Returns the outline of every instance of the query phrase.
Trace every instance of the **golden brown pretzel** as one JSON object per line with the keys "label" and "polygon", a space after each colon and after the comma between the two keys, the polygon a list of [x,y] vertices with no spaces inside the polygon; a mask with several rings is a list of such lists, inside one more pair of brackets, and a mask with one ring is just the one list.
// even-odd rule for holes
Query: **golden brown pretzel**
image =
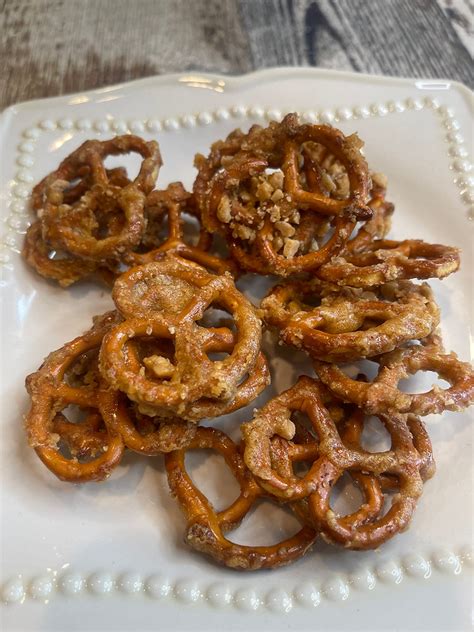
{"label": "golden brown pretzel", "polygon": [[[55,422],[64,421],[63,417],[57,418],[58,414],[69,405],[73,404],[89,413],[98,409],[98,391],[106,387],[101,381],[89,383],[90,377],[88,354],[98,349],[104,335],[117,320],[117,312],[109,312],[96,320],[92,329],[48,356],[38,371],[27,377],[26,386],[31,398],[31,408],[25,420],[25,426],[29,442],[45,465],[61,480],[73,482],[100,481],[107,477],[120,461],[125,447],[120,436],[105,424],[107,433],[106,450],[99,453],[89,447],[85,451],[86,455],[92,454],[94,458],[86,462],[81,462],[75,458],[70,459],[59,452],[58,441],[63,433],[55,434]],[[78,387],[67,382],[68,372],[78,363],[85,363],[88,370],[82,383]],[[76,439],[68,440],[66,436],[66,441],[74,450],[78,445]],[[97,372],[93,371],[93,379],[97,379]],[[92,358],[93,367],[97,358]]]}
{"label": "golden brown pretzel", "polygon": [[[469,363],[460,361],[454,352],[446,354],[436,340],[420,345],[414,345],[397,349],[374,359],[379,365],[378,373],[372,383],[349,378],[338,366],[314,360],[314,367],[319,377],[335,395],[364,408],[370,412],[383,412],[387,410],[394,410],[400,413],[412,413],[419,415],[437,414],[446,410],[459,411],[471,405],[474,401],[474,371]],[[429,392],[411,394],[398,389],[398,382],[419,371],[434,371],[451,385],[447,388],[434,386]]]}
{"label": "golden brown pretzel", "polygon": [[[133,313],[133,306],[137,305],[138,316],[127,320],[111,330],[104,340],[100,355],[100,371],[113,387],[123,391],[143,409],[147,407],[171,409],[181,416],[185,415],[187,406],[202,398],[231,402],[236,395],[239,383],[255,366],[260,352],[261,326],[251,304],[235,287],[229,275],[215,276],[190,263],[169,258],[163,262],[153,262],[130,272],[114,295],[119,309],[126,314]],[[175,341],[174,364],[169,359],[155,355],[144,361],[148,371],[147,375],[132,340],[148,337]],[[169,277],[180,278],[184,301],[179,298],[177,311],[148,311],[148,304],[152,310],[157,295],[156,308],[162,307],[159,284],[168,284]],[[206,328],[196,324],[212,304],[232,314],[237,330],[234,335],[228,328]],[[132,293],[137,276],[144,279],[139,291],[141,296],[146,296],[144,313],[139,312],[138,304],[143,300]],[[217,350],[228,352],[228,357],[213,362],[206,354]],[[196,289],[190,294],[185,291],[186,283]]]}
{"label": "golden brown pretzel", "polygon": [[[166,190],[154,191],[147,197],[145,211],[147,219],[147,226],[139,247],[136,251],[130,251],[125,254],[123,259],[129,265],[133,266],[150,262],[159,259],[163,253],[173,253],[187,260],[193,261],[216,273],[235,272],[235,266],[230,262],[213,255],[208,252],[212,242],[212,235],[205,230],[199,221],[198,214],[192,194],[188,193],[180,182],[174,182],[169,185]],[[184,218],[191,215],[199,224],[199,236],[196,245],[188,244],[184,234]]]}
{"label": "golden brown pretzel", "polygon": [[56,280],[62,287],[66,287],[84,278],[88,278],[97,274],[101,277],[101,271],[106,273],[106,279],[110,279],[112,285],[114,274],[109,270],[97,262],[77,258],[66,254],[62,259],[55,259],[50,257],[51,253],[56,251],[43,240],[41,232],[42,230],[40,221],[36,221],[28,228],[23,245],[22,255],[26,262],[45,278]]}
{"label": "golden brown pretzel", "polygon": [[[211,182],[205,217],[217,217],[223,220],[225,228],[220,227],[228,242],[230,253],[242,269],[253,272],[278,274],[284,276],[297,272],[312,270],[323,264],[340,251],[349,238],[356,223],[352,216],[335,217],[332,223],[334,230],[333,234],[327,242],[316,250],[308,251],[320,233],[321,217],[307,211],[299,211],[293,200],[284,198],[271,208],[279,210],[275,216],[282,219],[275,220],[272,215],[273,210],[264,210],[257,213],[252,226],[252,220],[246,220],[250,226],[238,223],[234,226],[230,215],[226,216],[222,204],[229,199],[226,191],[230,184],[235,187],[235,182],[248,179],[252,174],[257,173],[257,165],[261,170],[265,163],[258,163],[251,158],[236,161],[222,172],[217,174]],[[238,217],[240,213],[245,217],[243,209],[235,211]],[[290,248],[296,248],[295,252],[290,256]],[[229,225],[226,229],[226,221],[229,217]],[[254,245],[249,248],[245,241]],[[273,204],[271,198],[269,204]]]}
{"label": "golden brown pretzel", "polygon": [[[314,525],[329,540],[354,549],[374,548],[408,526],[422,489],[421,469],[427,477],[430,473],[425,453],[421,457],[416,448],[412,430],[405,416],[393,414],[378,416],[391,436],[391,449],[378,452],[368,452],[359,445],[363,426],[364,412],[355,410],[336,424],[324,402],[327,397],[326,391],[317,381],[307,377],[301,377],[294,387],[270,401],[258,412],[252,421],[241,426],[245,446],[244,461],[261,486],[269,492],[285,499],[308,498],[308,511]],[[364,490],[366,502],[357,512],[343,518],[336,516],[330,507],[330,493],[335,483],[347,470]],[[295,427],[290,416],[296,411],[305,413],[309,419],[314,433],[313,440],[299,443],[290,440],[295,436]],[[398,491],[387,514],[383,515],[382,491],[389,481],[397,487]],[[302,477],[296,476],[288,465],[297,461],[309,461],[309,471]],[[420,436],[419,444],[427,451],[425,436]],[[280,436],[275,453],[275,434]]]}
{"label": "golden brown pretzel", "polygon": [[[414,445],[413,437],[405,416],[398,417],[379,415],[391,437],[392,444],[389,453],[393,454],[389,468],[384,474],[396,479],[396,492],[387,513],[383,514],[383,503],[380,503],[380,511],[375,517],[371,510],[382,487],[377,481],[373,481],[375,486],[372,490],[367,484],[371,467],[368,463],[360,464],[357,469],[358,476],[366,479],[366,484],[361,486],[362,480],[358,481],[364,492],[368,506],[362,505],[359,510],[348,516],[340,517],[330,507],[331,492],[344,470],[335,466],[330,456],[319,459],[316,473],[321,482],[316,491],[308,499],[309,514],[325,539],[346,548],[359,550],[376,548],[398,533],[406,529],[410,521],[423,488],[420,470],[422,463],[420,456]],[[361,421],[362,412],[358,411],[346,422],[341,434],[341,439],[356,452],[362,452],[359,447],[360,436],[363,428]],[[372,462],[380,455],[382,462],[387,458],[387,452],[373,453]],[[379,473],[376,465],[374,473]]]}
{"label": "golden brown pretzel", "polygon": [[142,454],[153,456],[159,454],[186,447],[194,436],[197,426],[183,421],[178,418],[166,420],[148,418],[148,432],[140,432],[140,415],[138,411],[134,410],[124,394],[112,389],[104,389],[99,392],[98,403],[100,412],[108,427],[121,436],[126,447]]}
{"label": "golden brown pretzel", "polygon": [[[223,432],[213,428],[200,427],[186,449],[178,450],[165,455],[165,461],[171,492],[177,499],[187,521],[185,540],[187,544],[197,550],[210,556],[220,563],[233,568],[244,570],[254,570],[262,568],[273,568],[290,563],[305,554],[315,541],[318,532],[306,525],[295,535],[272,546],[250,546],[235,544],[224,535],[238,526],[257,500],[263,493],[247,469],[236,445]],[[240,496],[224,511],[217,512],[207,498],[192,481],[186,470],[184,462],[186,451],[191,449],[211,449],[218,452],[225,460],[240,486]]]}
{"label": "golden brown pretzel", "polygon": [[323,265],[317,272],[317,276],[322,280],[337,284],[359,288],[370,288],[391,281],[402,279],[414,279],[443,278],[456,271],[460,265],[460,252],[458,248],[436,244],[431,244],[418,240],[395,241],[391,240],[375,240],[370,243],[365,243],[363,250],[354,254],[344,254]]}
{"label": "golden brown pretzel", "polygon": [[107,156],[127,154],[134,151],[144,157],[139,172],[133,182],[143,193],[148,194],[153,188],[162,163],[158,144],[154,141],[147,142],[135,135],[122,135],[105,141],[91,140],[86,141],[62,161],[57,169],[49,174],[34,187],[32,194],[32,205],[34,210],[39,211],[43,208],[49,187],[56,181],[64,181],[71,183],[78,181],[75,187],[63,192],[68,202],[75,202],[94,184],[106,185],[111,183],[120,186],[130,183],[123,171],[117,169],[107,170],[103,164]]}
{"label": "golden brown pretzel", "polygon": [[[45,178],[33,191],[33,206],[38,209],[43,229],[43,238],[51,244],[62,248],[73,255],[102,261],[109,258],[120,259],[123,252],[139,243],[145,229],[144,205],[146,196],[154,186],[161,163],[158,144],[153,141],[148,143],[135,136],[120,136],[106,141],[87,141],[63,161],[57,170]],[[104,159],[109,155],[137,152],[144,158],[138,174],[132,182],[125,178],[117,178],[116,173],[105,170]],[[85,169],[87,174],[88,189],[84,187],[85,180],[80,180],[79,185],[73,188],[76,197],[81,192],[80,198],[71,197],[71,183],[81,175]]]}
{"label": "golden brown pretzel", "polygon": [[[194,191],[204,225],[211,232],[220,232],[226,239],[232,256],[242,269],[266,274],[275,273],[283,276],[315,269],[340,251],[349,238],[357,219],[369,219],[373,212],[367,204],[369,197],[370,179],[366,163],[360,152],[360,142],[355,136],[347,138],[339,131],[327,126],[299,125],[296,115],[290,114],[280,123],[271,123],[268,128],[252,127],[248,133],[234,132],[226,140],[214,143],[207,159],[198,155],[195,161],[198,171]],[[332,222],[333,233],[324,245],[320,238],[329,230],[324,215],[334,218]],[[341,174],[346,178],[346,186],[339,191],[331,178],[338,179]],[[334,190],[328,188],[330,182]]]}
{"label": "golden brown pretzel", "polygon": [[[265,322],[279,329],[281,338],[284,342],[305,350],[315,358],[329,362],[347,361],[375,356],[392,350],[409,340],[422,338],[430,334],[439,323],[439,311],[429,287],[425,284],[420,286],[404,283],[388,288],[394,296],[387,299],[383,296],[368,297],[348,292],[345,296],[335,293],[333,286],[315,281],[309,283],[295,282],[274,288],[261,304]],[[306,297],[319,299],[320,305],[315,307],[300,301]]]}

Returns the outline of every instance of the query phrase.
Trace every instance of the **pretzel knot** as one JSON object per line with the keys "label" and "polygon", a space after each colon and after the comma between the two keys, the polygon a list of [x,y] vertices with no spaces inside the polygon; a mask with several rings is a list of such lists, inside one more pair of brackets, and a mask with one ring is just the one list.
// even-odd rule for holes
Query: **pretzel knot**
{"label": "pretzel knot", "polygon": [[[195,160],[198,171],[194,191],[204,225],[211,232],[220,232],[227,240],[232,257],[245,270],[266,274],[271,273],[287,276],[292,273],[316,269],[340,251],[349,238],[358,219],[367,220],[374,214],[369,204],[370,180],[367,165],[360,151],[360,142],[356,136],[346,137],[340,132],[328,126],[299,125],[296,115],[289,115],[280,123],[271,123],[268,128],[253,126],[248,133],[234,132],[226,140],[215,143],[208,158],[198,155]],[[333,235],[327,232],[333,227]]]}
{"label": "pretzel knot", "polygon": [[[33,192],[33,206],[37,211],[42,223],[43,238],[48,243],[64,250],[74,256],[96,260],[119,259],[123,252],[139,243],[145,229],[144,209],[146,196],[154,186],[161,162],[161,158],[157,143],[153,141],[148,143],[135,136],[124,136],[106,141],[87,141],[63,161],[57,170],[48,176],[36,186]],[[121,170],[107,170],[104,165],[105,158],[110,155],[124,154],[131,151],[141,154],[143,159],[139,173],[131,183]]]}
{"label": "pretzel knot", "polygon": [[63,253],[61,258],[57,259],[53,258],[56,250],[48,245],[42,238],[42,227],[40,221],[35,221],[27,230],[23,247],[22,254],[26,261],[43,277],[56,280],[62,287],[66,287],[79,280],[91,277],[99,278],[109,286],[113,284],[117,271],[114,265],[104,264],[94,261],[82,259]]}
{"label": "pretzel knot", "polygon": [[[214,428],[200,427],[186,449],[178,450],[165,455],[165,463],[171,492],[177,499],[187,521],[185,540],[188,545],[197,550],[210,556],[229,567],[244,570],[254,570],[262,568],[273,568],[287,564],[303,556],[313,544],[317,536],[317,531],[305,524],[297,534],[277,544],[269,546],[250,546],[235,544],[224,535],[238,526],[260,497],[265,495],[245,466],[237,446],[222,432]],[[186,452],[195,449],[212,449],[222,456],[235,477],[240,487],[239,497],[225,510],[217,512],[204,494],[195,486],[186,470],[184,461]]]}
{"label": "pretzel knot", "polygon": [[[315,358],[329,362],[346,361],[370,357],[389,351],[410,340],[427,336],[434,330],[439,321],[439,311],[428,285],[418,286],[408,283],[387,286],[381,290],[378,297],[374,294],[368,296],[348,291],[344,294],[336,293],[333,286],[315,280],[311,282],[294,282],[275,287],[261,303],[265,323],[279,329],[281,340],[288,344],[304,349]],[[316,307],[304,302],[304,299],[321,303]]]}
{"label": "pretzel knot", "polygon": [[[364,423],[364,410],[345,411],[337,423],[332,419],[326,392],[317,381],[307,377],[301,377],[293,387],[267,403],[252,420],[241,427],[245,446],[244,461],[260,485],[270,493],[287,500],[307,498],[309,516],[312,524],[329,540],[349,548],[360,549],[374,548],[407,527],[422,491],[422,475],[427,478],[433,473],[431,446],[423,426],[418,419],[394,414],[378,416],[391,437],[391,449],[379,452],[368,452],[361,447],[360,441]],[[347,472],[361,488],[366,500],[357,511],[341,518],[330,507],[331,492],[338,479]],[[303,413],[308,417],[311,427],[311,440],[305,432],[305,440],[299,442],[295,433],[296,427],[291,418],[296,412]],[[397,492],[387,513],[383,514],[384,492],[392,484]],[[301,478],[293,472],[295,462],[307,462],[310,469]]]}
{"label": "pretzel knot", "polygon": [[[335,395],[375,413],[393,409],[400,413],[413,413],[419,415],[437,414],[445,410],[459,411],[471,405],[474,401],[474,371],[469,363],[460,361],[453,352],[446,355],[435,339],[420,345],[413,345],[401,348],[375,358],[379,365],[378,374],[371,383],[349,378],[338,366],[314,360],[314,367],[319,377]],[[402,391],[398,388],[398,383],[419,371],[433,371],[450,384],[448,388],[435,386],[427,392],[413,394]]]}
{"label": "pretzel knot", "polygon": [[108,427],[121,436],[126,447],[141,454],[152,456],[172,451],[187,446],[193,437],[198,427],[194,424],[185,422],[179,418],[163,419],[148,417],[139,413],[123,393],[112,389],[99,391],[99,409]]}
{"label": "pretzel knot", "polygon": [[[194,264],[170,257],[166,260],[152,263],[131,270],[120,279],[114,289],[114,298],[119,309],[125,316],[136,313],[136,317],[129,317],[121,324],[113,328],[104,339],[100,354],[100,369],[105,378],[113,387],[123,391],[138,404],[141,411],[147,413],[165,409],[190,420],[196,420],[209,410],[222,410],[221,415],[234,409],[264,388],[268,382],[268,372],[265,359],[260,352],[261,326],[252,306],[235,287],[229,275],[215,276]],[[235,334],[228,327],[206,327],[199,324],[208,308],[213,306],[232,315],[236,330]],[[141,360],[139,345],[147,340],[171,341],[171,350],[168,354],[156,353]],[[208,354],[223,353],[228,356],[213,361]]]}
{"label": "pretzel knot", "polygon": [[107,170],[104,165],[105,158],[112,155],[123,155],[133,151],[144,157],[139,172],[133,182],[144,194],[148,194],[153,188],[162,163],[158,145],[155,141],[147,142],[137,136],[129,135],[122,135],[106,141],[88,140],[63,160],[57,169],[48,175],[34,187],[32,194],[32,207],[39,213],[46,203],[49,187],[57,181],[65,181],[69,183],[69,187],[63,193],[68,202],[76,202],[84,192],[90,189],[93,184],[106,185],[112,183],[118,186],[124,186],[130,183],[123,168]]}
{"label": "pretzel knot", "polygon": [[437,244],[431,244],[418,240],[395,241],[391,240],[374,240],[370,243],[365,243],[362,250],[353,254],[349,252],[335,258],[318,269],[317,276],[323,280],[341,285],[359,288],[370,288],[391,281],[403,279],[414,279],[443,278],[459,269],[460,263],[460,253],[458,248]]}
{"label": "pretzel knot", "polygon": [[[25,426],[29,442],[45,465],[60,479],[73,482],[98,481],[108,477],[121,460],[125,446],[120,435],[111,428],[99,412],[99,392],[107,386],[102,383],[97,370],[97,351],[105,334],[117,321],[117,313],[110,312],[97,319],[92,329],[48,356],[38,371],[27,377],[26,385],[31,398],[31,408],[25,420]],[[70,405],[75,405],[87,415],[82,424],[72,423],[61,413]],[[68,458],[62,454],[59,443],[61,438],[73,457]],[[82,462],[79,457],[90,457]]]}
{"label": "pretzel knot", "polygon": [[[213,255],[208,252],[212,243],[212,235],[206,231],[199,221],[199,213],[195,204],[193,195],[187,192],[179,181],[169,184],[166,190],[154,191],[147,197],[145,211],[147,223],[146,229],[138,248],[126,252],[123,258],[124,262],[132,266],[143,264],[159,259],[165,253],[172,253],[185,259],[193,261],[216,273],[235,272],[233,264]],[[185,234],[185,230],[196,226],[200,229],[195,245],[190,244],[191,238]]]}

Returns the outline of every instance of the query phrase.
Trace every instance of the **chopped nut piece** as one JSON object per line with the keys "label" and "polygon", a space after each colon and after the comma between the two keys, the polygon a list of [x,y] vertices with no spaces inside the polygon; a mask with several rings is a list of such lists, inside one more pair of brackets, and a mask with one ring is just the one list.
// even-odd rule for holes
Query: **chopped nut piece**
{"label": "chopped nut piece", "polygon": [[278,252],[283,246],[283,239],[278,235],[274,237],[273,242],[273,246],[276,252]]}
{"label": "chopped nut piece", "polygon": [[283,236],[284,237],[290,237],[294,235],[295,233],[295,229],[292,225],[287,222],[281,221],[279,221],[275,223],[275,227]]}
{"label": "chopped nut piece", "polygon": [[280,220],[281,216],[281,211],[280,207],[275,205],[270,210],[270,220],[273,224],[274,223]]}
{"label": "chopped nut piece", "polygon": [[223,196],[220,201],[218,207],[217,211],[217,215],[218,219],[224,223],[229,223],[232,217],[231,210],[230,200],[227,196]]}
{"label": "chopped nut piece", "polygon": [[331,177],[327,172],[323,172],[321,176],[322,183],[326,190],[330,193],[331,193],[336,190],[336,185]]}
{"label": "chopped nut piece", "polygon": [[336,177],[336,184],[337,188],[336,195],[339,198],[343,199],[349,196],[350,192],[350,184],[349,179],[346,173],[343,173]]}
{"label": "chopped nut piece", "polygon": [[257,199],[262,202],[270,199],[272,195],[273,191],[271,186],[268,182],[264,180],[265,181],[261,182],[257,188],[256,193]]}
{"label": "chopped nut piece", "polygon": [[298,250],[300,246],[300,241],[289,238],[286,238],[284,241],[283,255],[287,258],[290,258],[294,256]]}
{"label": "chopped nut piece", "polygon": [[276,171],[269,176],[268,180],[270,184],[275,190],[284,188],[283,187],[284,181],[284,176],[282,171]]}
{"label": "chopped nut piece", "polygon": [[388,179],[386,175],[380,172],[376,172],[371,174],[371,178],[374,185],[385,189],[387,187],[388,183]]}
{"label": "chopped nut piece", "polygon": [[161,378],[168,378],[172,376],[174,372],[175,368],[169,359],[162,356],[153,355],[143,359],[143,362],[149,371],[153,373],[156,377]]}
{"label": "chopped nut piece", "polygon": [[280,189],[276,189],[273,194],[272,193],[271,199],[273,202],[277,202],[281,200],[284,196],[284,194],[282,190]]}
{"label": "chopped nut piece", "polygon": [[238,238],[243,240],[254,241],[256,235],[255,230],[241,224],[237,224],[233,226],[233,231],[232,233],[234,237]]}

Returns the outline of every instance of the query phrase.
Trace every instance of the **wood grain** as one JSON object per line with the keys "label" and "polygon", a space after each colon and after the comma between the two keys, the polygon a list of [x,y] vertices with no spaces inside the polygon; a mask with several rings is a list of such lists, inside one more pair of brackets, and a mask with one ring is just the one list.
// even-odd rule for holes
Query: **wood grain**
{"label": "wood grain", "polygon": [[466,35],[471,27],[468,16],[463,38],[459,37],[459,15],[451,5],[453,0],[441,0],[444,12],[437,0],[0,0],[0,109],[17,101],[79,91],[150,75],[194,69],[238,74],[259,68],[280,65],[308,65],[402,76],[446,77],[474,85],[474,71],[471,57],[465,45]]}

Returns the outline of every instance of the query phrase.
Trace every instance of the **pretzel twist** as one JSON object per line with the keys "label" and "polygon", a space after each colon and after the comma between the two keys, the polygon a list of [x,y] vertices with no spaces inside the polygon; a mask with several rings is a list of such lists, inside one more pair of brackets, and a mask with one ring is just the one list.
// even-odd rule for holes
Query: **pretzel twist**
{"label": "pretzel twist", "polygon": [[[328,362],[347,361],[375,356],[392,350],[409,340],[422,338],[429,335],[439,323],[439,311],[428,285],[417,286],[405,283],[388,289],[394,296],[388,301],[383,295],[378,298],[348,293],[344,296],[334,292],[334,286],[314,281],[310,283],[295,282],[275,287],[260,304],[266,323],[279,329],[281,339],[286,343],[306,350],[312,357]],[[320,305],[313,308],[300,300],[306,297],[319,299]]]}
{"label": "pretzel twist", "polygon": [[[64,416],[59,414],[68,406],[72,404],[89,413],[89,424],[91,414],[97,415],[98,405],[98,392],[104,387],[103,383],[88,385],[71,386],[66,380],[68,371],[88,353],[98,349],[104,335],[117,320],[117,313],[109,312],[98,319],[92,329],[48,356],[38,371],[27,377],[26,386],[31,398],[31,408],[25,420],[25,426],[29,442],[45,465],[61,480],[74,482],[99,481],[107,478],[123,457],[124,445],[122,439],[103,419],[107,438],[104,442],[106,450],[98,453],[96,445],[86,446],[75,437],[70,438],[70,426],[64,434]],[[74,451],[80,453],[82,448],[85,455],[94,455],[93,459],[87,462],[81,462],[75,457],[69,459],[61,453],[57,443],[62,433]],[[61,431],[55,435],[55,429]]]}
{"label": "pretzel twist", "polygon": [[[319,377],[335,395],[349,402],[354,403],[370,412],[377,413],[388,409],[403,413],[413,413],[417,415],[439,414],[445,410],[460,411],[474,403],[474,371],[469,363],[460,361],[453,352],[446,355],[436,342],[428,341],[427,343],[400,348],[374,359],[379,365],[378,374],[371,383],[349,378],[338,366],[314,360],[314,367]],[[419,393],[406,393],[398,388],[399,382],[418,371],[434,371],[451,385],[447,388],[435,386],[427,392]]]}
{"label": "pretzel twist", "polygon": [[[171,492],[177,499],[186,519],[185,542],[193,548],[212,557],[219,562],[229,567],[244,570],[254,570],[262,568],[273,568],[287,564],[301,557],[313,544],[317,536],[317,531],[305,524],[297,534],[272,546],[250,546],[235,544],[224,535],[237,527],[248,513],[263,493],[245,466],[237,446],[222,432],[214,428],[199,427],[187,448],[170,453],[165,456],[165,463]],[[240,496],[225,510],[217,512],[207,498],[192,481],[185,468],[184,460],[187,449],[211,449],[219,453],[224,459],[240,486]]]}

